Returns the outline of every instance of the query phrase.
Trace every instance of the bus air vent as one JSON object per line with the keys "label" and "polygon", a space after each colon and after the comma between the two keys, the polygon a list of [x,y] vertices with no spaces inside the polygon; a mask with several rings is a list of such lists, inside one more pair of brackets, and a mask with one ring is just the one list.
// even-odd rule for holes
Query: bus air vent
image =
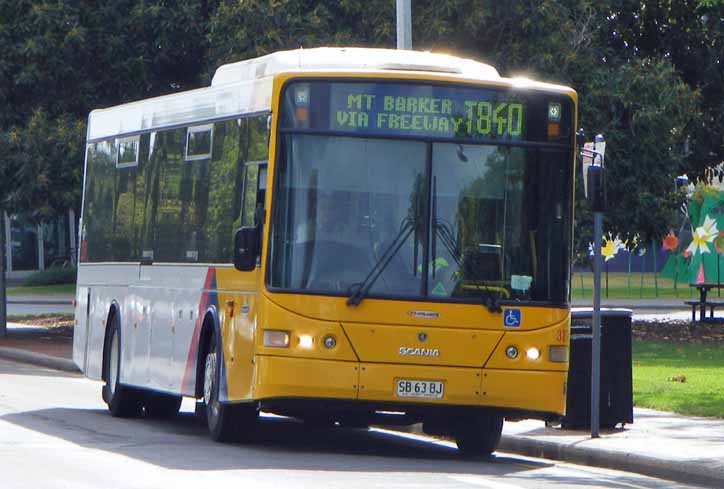
{"label": "bus air vent", "polygon": [[462,74],[462,70],[460,68],[449,66],[444,66],[398,63],[386,63],[380,65],[380,68],[386,70],[409,71],[421,71],[436,72],[449,73]]}

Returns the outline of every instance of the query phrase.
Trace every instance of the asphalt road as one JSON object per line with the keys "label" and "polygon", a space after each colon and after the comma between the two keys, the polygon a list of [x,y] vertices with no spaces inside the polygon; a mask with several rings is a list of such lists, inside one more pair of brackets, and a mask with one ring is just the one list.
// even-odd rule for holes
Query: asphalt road
{"label": "asphalt road", "polygon": [[510,489],[525,488],[680,488],[686,486],[637,475],[498,453],[491,461],[462,460],[451,444],[412,435],[404,435],[378,430],[313,430],[289,419],[266,417],[261,420],[253,442],[246,445],[225,445],[212,442],[207,438],[205,428],[192,413],[193,403],[184,403],[181,414],[169,421],[115,419],[109,416],[100,398],[100,385],[79,376],[0,360],[0,483],[7,488],[97,488],[222,487],[345,489],[400,488]]}

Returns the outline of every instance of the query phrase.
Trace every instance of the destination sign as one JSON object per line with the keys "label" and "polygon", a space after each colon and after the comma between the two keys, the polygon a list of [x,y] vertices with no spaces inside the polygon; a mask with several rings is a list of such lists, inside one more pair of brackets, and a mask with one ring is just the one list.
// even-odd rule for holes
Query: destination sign
{"label": "destination sign", "polygon": [[414,86],[391,84],[334,84],[330,90],[330,130],[379,134],[400,134],[465,139],[476,139],[517,140],[524,137],[525,105],[521,100],[506,96],[502,92],[473,90],[434,86]]}
{"label": "destination sign", "polygon": [[560,94],[490,87],[475,88],[470,86],[376,81],[372,82],[309,80],[289,82],[284,91],[280,126],[281,130],[306,130],[366,136],[414,137],[469,141],[485,143],[520,142],[571,143],[574,118],[572,100]]}

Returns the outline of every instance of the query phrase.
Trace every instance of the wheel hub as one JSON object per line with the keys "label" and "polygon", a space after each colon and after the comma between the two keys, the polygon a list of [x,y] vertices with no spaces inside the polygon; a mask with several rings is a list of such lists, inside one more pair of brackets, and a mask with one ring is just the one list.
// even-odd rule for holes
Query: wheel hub
{"label": "wheel hub", "polygon": [[118,374],[119,359],[118,336],[114,331],[111,343],[111,349],[109,363],[109,387],[111,395],[115,393]]}
{"label": "wheel hub", "polygon": [[209,353],[206,357],[204,375],[204,401],[210,414],[214,417],[216,416],[218,409],[218,404],[214,399],[215,384],[217,363],[216,353]]}

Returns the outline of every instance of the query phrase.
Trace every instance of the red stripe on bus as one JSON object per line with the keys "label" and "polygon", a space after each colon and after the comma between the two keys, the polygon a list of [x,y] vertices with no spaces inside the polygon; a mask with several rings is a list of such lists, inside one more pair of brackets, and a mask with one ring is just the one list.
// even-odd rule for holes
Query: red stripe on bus
{"label": "red stripe on bus", "polygon": [[195,373],[196,371],[195,366],[200,338],[200,333],[205,311],[208,306],[209,295],[209,291],[213,284],[215,272],[215,268],[209,267],[205,280],[204,287],[200,300],[195,324],[187,359],[185,371],[182,383],[182,393],[186,395],[194,395],[195,392],[194,385],[196,377]]}

